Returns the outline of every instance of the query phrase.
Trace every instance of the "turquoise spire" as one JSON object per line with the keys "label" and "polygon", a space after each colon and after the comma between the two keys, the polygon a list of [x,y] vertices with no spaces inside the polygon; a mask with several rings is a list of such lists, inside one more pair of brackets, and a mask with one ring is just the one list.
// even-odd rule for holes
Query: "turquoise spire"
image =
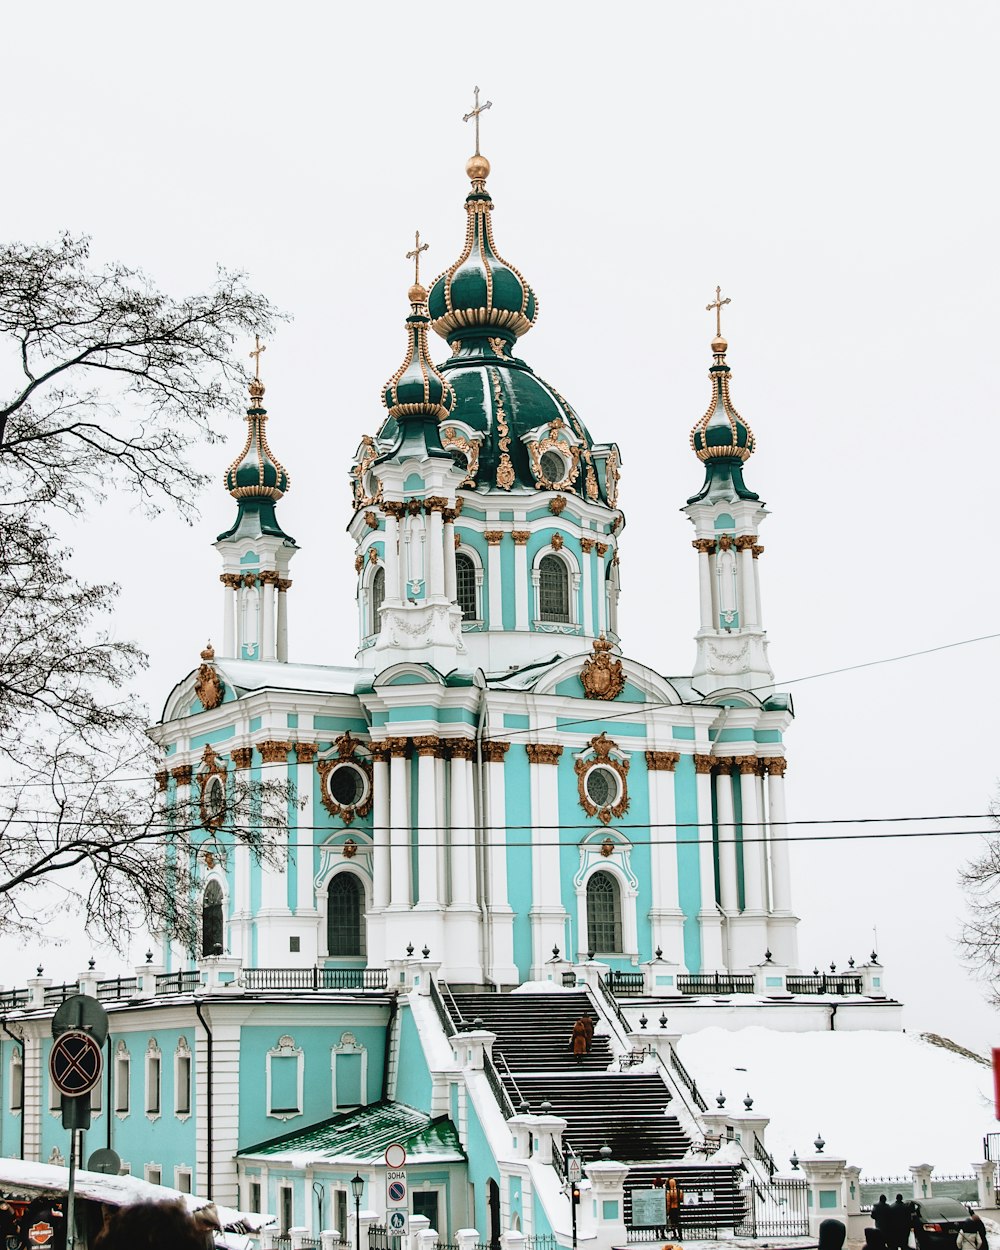
{"label": "turquoise spire", "polygon": [[[224,479],[226,489],[239,502],[236,522],[229,530],[219,536],[219,540],[242,536],[270,535],[295,543],[279,526],[275,512],[275,505],[290,487],[290,476],[270,450],[266,436],[267,412],[262,403],[265,387],[259,376],[259,353],[257,375],[249,383],[250,405],[247,410],[247,440],[240,454],[227,470]],[[257,353],[264,349],[258,345]]]}
{"label": "turquoise spire", "polygon": [[451,456],[441,444],[439,422],[447,417],[454,407],[455,397],[452,388],[431,361],[428,348],[427,331],[430,321],[427,310],[427,291],[418,281],[408,291],[412,311],[406,319],[407,351],[402,363],[383,389],[382,402],[397,425],[397,436],[392,447],[376,461],[399,460],[407,457],[428,455],[451,460]]}

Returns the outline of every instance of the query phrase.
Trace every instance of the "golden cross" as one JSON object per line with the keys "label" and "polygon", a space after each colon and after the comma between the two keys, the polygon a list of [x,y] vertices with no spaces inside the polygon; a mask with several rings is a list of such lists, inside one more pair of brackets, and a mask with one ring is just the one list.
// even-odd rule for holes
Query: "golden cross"
{"label": "golden cross", "polygon": [[484,104],[480,106],[479,101],[479,89],[477,85],[474,90],[475,98],[475,106],[473,110],[463,116],[463,121],[467,123],[470,118],[475,118],[475,155],[480,155],[479,117],[482,112],[492,107],[492,102],[488,101]]}
{"label": "golden cross", "polygon": [[266,350],[266,346],[260,342],[259,335],[255,335],[256,348],[249,353],[250,357],[255,359],[255,378],[258,382],[260,379],[259,372],[260,354]]}
{"label": "golden cross", "polygon": [[406,259],[413,259],[415,262],[415,283],[419,285],[419,274],[420,254],[430,247],[425,243],[421,245],[419,231],[415,231],[415,249],[406,253]]}
{"label": "golden cross", "polygon": [[717,318],[717,337],[721,337],[721,308],[731,302],[730,298],[721,299],[721,287],[717,286],[716,291],[716,300],[705,307],[707,311],[715,310]]}

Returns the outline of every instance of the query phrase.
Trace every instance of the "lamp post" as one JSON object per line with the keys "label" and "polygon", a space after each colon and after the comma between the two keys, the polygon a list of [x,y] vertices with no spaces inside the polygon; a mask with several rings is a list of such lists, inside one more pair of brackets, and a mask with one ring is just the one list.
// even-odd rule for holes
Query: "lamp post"
{"label": "lamp post", "polygon": [[360,1207],[364,1186],[364,1179],[357,1172],[350,1182],[355,1203],[356,1225],[356,1241],[355,1250],[361,1250],[360,1239]]}

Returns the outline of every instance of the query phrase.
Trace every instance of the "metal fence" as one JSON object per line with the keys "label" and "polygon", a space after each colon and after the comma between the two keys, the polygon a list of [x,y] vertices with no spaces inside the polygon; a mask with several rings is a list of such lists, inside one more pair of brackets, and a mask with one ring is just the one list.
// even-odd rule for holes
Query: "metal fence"
{"label": "metal fence", "polygon": [[786,976],[786,988],[790,994],[831,994],[846,995],[851,994],[860,995],[862,991],[862,979],[859,975],[843,974],[828,974],[799,976]]}
{"label": "metal fence", "polygon": [[627,972],[619,970],[615,970],[610,973],[609,980],[609,986],[617,997],[634,997],[643,995],[645,988],[645,975],[641,972]]}
{"label": "metal fence", "polygon": [[312,967],[308,968],[268,968],[244,969],[240,981],[247,990],[385,990],[388,986],[388,969],[362,968],[353,969]]}
{"label": "metal fence", "polygon": [[713,974],[682,974],[677,976],[677,987],[680,993],[687,995],[754,993],[754,978],[752,974]]}
{"label": "metal fence", "polygon": [[804,1180],[785,1179],[772,1181],[769,1185],[759,1185],[751,1180],[744,1190],[745,1210],[742,1221],[734,1229],[735,1235],[755,1238],[764,1237],[807,1236],[809,1232],[809,1214],[807,1202],[807,1185]]}
{"label": "metal fence", "polygon": [[190,992],[201,986],[201,973],[195,969],[194,971],[180,971],[172,973],[157,974],[155,984],[155,994],[162,994]]}
{"label": "metal fence", "polygon": [[136,994],[138,987],[138,981],[136,977],[118,977],[97,982],[97,997],[99,1001],[114,1001],[124,998],[129,998]]}

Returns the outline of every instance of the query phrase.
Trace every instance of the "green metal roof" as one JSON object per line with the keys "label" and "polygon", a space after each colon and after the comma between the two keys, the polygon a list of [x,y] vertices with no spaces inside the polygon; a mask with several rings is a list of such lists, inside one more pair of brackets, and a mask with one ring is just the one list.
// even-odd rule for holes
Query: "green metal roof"
{"label": "green metal roof", "polygon": [[403,1144],[409,1162],[419,1163],[422,1157],[439,1162],[446,1160],[462,1161],[466,1158],[455,1127],[447,1116],[434,1117],[402,1103],[383,1101],[321,1122],[306,1129],[294,1131],[239,1151],[240,1156],[279,1156],[306,1155],[358,1163],[380,1163],[387,1147],[396,1142]]}

